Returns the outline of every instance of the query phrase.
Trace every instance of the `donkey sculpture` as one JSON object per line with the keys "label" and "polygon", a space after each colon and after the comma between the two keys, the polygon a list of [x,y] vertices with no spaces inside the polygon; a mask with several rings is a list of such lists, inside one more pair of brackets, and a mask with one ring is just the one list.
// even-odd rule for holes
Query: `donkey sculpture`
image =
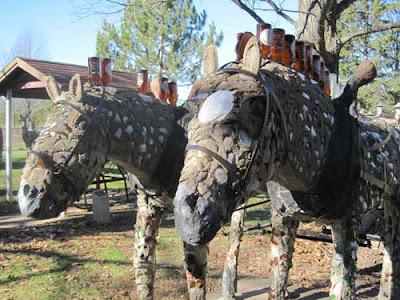
{"label": "donkey sculpture", "polygon": [[98,88],[82,85],[79,74],[71,79],[69,92],[61,92],[55,80],[49,76],[47,82],[47,91],[55,105],[47,120],[45,128],[37,139],[29,155],[22,175],[18,197],[21,211],[24,215],[39,218],[48,218],[57,216],[83,193],[106,161],[111,160],[136,176],[139,182],[138,209],[135,234],[136,240],[134,252],[135,275],[139,299],[152,299],[155,270],[155,250],[158,228],[164,209],[172,210],[172,197],[175,191],[183,161],[184,149],[187,141],[184,130],[176,122],[184,113],[183,109],[170,106],[148,96],[125,92],[105,92]]}
{"label": "donkey sculpture", "polygon": [[[46,124],[29,155],[22,175],[18,197],[21,211],[24,215],[40,218],[54,217],[66,209],[69,204],[78,199],[92,181],[105,161],[111,160],[130,172],[131,176],[139,183],[138,210],[136,225],[136,239],[134,255],[135,275],[138,299],[152,299],[156,266],[155,262],[156,239],[161,218],[165,210],[173,211],[172,198],[177,186],[180,171],[183,165],[184,149],[187,141],[183,127],[178,126],[176,120],[181,118],[187,111],[181,108],[175,108],[150,97],[134,93],[119,92],[115,93],[102,92],[99,88],[85,86],[84,90],[78,75],[71,80],[69,91],[61,93],[54,79],[49,77],[47,81],[47,90],[55,105],[47,120]],[[217,67],[216,57],[209,54],[216,52],[215,47],[210,47],[206,52],[204,71]],[[230,271],[228,281],[236,279],[235,272]],[[184,128],[190,118],[190,114],[185,114]],[[189,106],[193,115],[198,108]]]}
{"label": "donkey sculpture", "polygon": [[[291,266],[295,235],[300,217],[325,220],[331,225],[334,244],[330,295],[331,299],[355,299],[357,232],[362,215],[368,211],[384,207],[385,230],[382,234],[385,242],[385,250],[379,299],[398,299],[400,292],[400,227],[399,170],[400,141],[398,131],[378,124],[360,122],[349,113],[350,104],[355,100],[358,88],[374,78],[374,68],[361,68],[350,79],[343,94],[333,101],[309,79],[293,70],[267,60],[262,62],[255,38],[246,47],[242,65],[216,71],[197,84],[189,102],[195,102],[199,109],[188,124],[188,143],[186,156],[174,202],[176,228],[184,243],[186,251],[186,268],[190,299],[204,299],[207,261],[207,243],[212,240],[223,223],[227,221],[236,207],[253,192],[261,188],[268,191],[272,201],[272,213],[271,262],[273,278],[269,294],[269,299],[284,299],[287,295],[288,272]],[[234,295],[224,295],[224,299],[234,298]]]}

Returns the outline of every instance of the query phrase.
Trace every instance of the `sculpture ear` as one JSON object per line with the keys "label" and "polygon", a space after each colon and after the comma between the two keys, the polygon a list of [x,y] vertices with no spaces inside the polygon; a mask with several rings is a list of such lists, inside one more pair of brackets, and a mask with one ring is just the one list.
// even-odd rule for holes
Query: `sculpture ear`
{"label": "sculpture ear", "polygon": [[252,73],[253,74],[257,74],[260,68],[261,62],[261,55],[256,36],[252,36],[248,41],[244,51],[243,60],[243,69]]}
{"label": "sculpture ear", "polygon": [[213,44],[211,44],[206,48],[203,61],[203,76],[206,76],[215,71],[218,69],[218,55],[216,46]]}
{"label": "sculpture ear", "polygon": [[50,98],[54,103],[58,100],[59,100],[61,94],[61,90],[58,84],[55,79],[51,76],[47,76],[45,79],[46,87],[47,92]]}
{"label": "sculpture ear", "polygon": [[79,74],[75,74],[70,81],[69,86],[69,91],[71,95],[75,95],[77,101],[81,101],[83,97],[83,86],[82,82],[81,77]]}

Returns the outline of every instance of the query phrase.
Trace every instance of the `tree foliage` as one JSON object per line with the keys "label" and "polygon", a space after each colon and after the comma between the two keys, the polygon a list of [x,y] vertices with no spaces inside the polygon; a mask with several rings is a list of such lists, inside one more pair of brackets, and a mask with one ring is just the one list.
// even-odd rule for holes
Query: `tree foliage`
{"label": "tree foliage", "polygon": [[[348,77],[355,68],[363,59],[371,59],[377,67],[378,71],[378,76],[373,83],[360,91],[359,96],[363,107],[373,110],[376,105],[381,102],[384,106],[384,110],[389,114],[393,112],[392,105],[400,100],[400,80],[399,76],[400,66],[400,31],[394,29],[372,34],[355,37],[351,43],[347,43],[342,49],[341,56],[340,72],[344,77]],[[360,0],[355,3],[343,14],[338,27],[338,31],[351,30],[359,30],[359,28],[372,28],[381,23],[400,22],[400,2],[391,0],[380,1],[374,0]]]}
{"label": "tree foliage", "polygon": [[210,24],[206,33],[205,29],[207,17],[205,11],[197,12],[192,0],[128,0],[124,7],[120,23],[116,25],[104,21],[103,26],[97,37],[97,55],[111,57],[115,68],[120,70],[129,69],[148,69],[149,73],[160,77],[164,76],[177,81],[193,81],[200,73],[201,60],[206,46],[213,42],[219,46],[223,38],[222,33],[218,33],[214,24]]}

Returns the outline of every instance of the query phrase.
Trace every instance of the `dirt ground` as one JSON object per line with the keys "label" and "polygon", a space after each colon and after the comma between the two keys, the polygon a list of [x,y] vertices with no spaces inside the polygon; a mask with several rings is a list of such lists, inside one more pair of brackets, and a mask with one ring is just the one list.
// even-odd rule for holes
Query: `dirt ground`
{"label": "dirt ground", "polygon": [[[0,230],[0,269],[3,275],[0,285],[0,292],[6,293],[4,299],[17,299],[15,292],[19,289],[25,289],[29,282],[29,277],[37,274],[37,271],[45,274],[55,272],[48,266],[41,266],[38,259],[35,263],[35,269],[26,270],[26,274],[16,275],[11,272],[11,267],[16,259],[20,263],[32,264],[32,256],[47,260],[46,253],[51,253],[50,259],[62,254],[63,259],[69,258],[68,267],[61,274],[66,281],[79,280],[79,270],[84,264],[83,260],[93,259],[97,255],[93,248],[101,248],[112,240],[127,259],[126,263],[115,264],[127,273],[131,273],[131,265],[134,233],[133,228],[135,213],[130,207],[113,215],[112,222],[107,225],[96,225],[92,220],[90,215],[64,220],[50,224],[25,228]],[[170,216],[164,219],[160,233],[157,276],[155,286],[155,299],[181,299],[186,297],[186,284],[182,266],[183,258],[181,246],[173,227],[173,220]],[[290,283],[302,288],[303,291],[316,290],[322,298],[329,289],[330,260],[332,253],[332,244],[324,242],[317,242],[298,239],[296,243],[293,267],[290,274]],[[239,276],[250,276],[269,277],[269,236],[258,231],[253,231],[244,235],[240,253]],[[359,274],[357,281],[357,299],[377,299],[382,257],[381,249],[374,248],[359,248],[358,264]],[[104,275],[104,270],[99,275],[90,277],[90,284],[97,286],[102,296],[98,299],[135,299],[135,287],[131,275],[117,285],[110,283],[115,275],[110,272]],[[210,245],[209,262],[208,292],[218,291],[229,239],[220,232]],[[302,232],[308,234],[321,232],[321,227],[307,224],[301,226]],[[63,299],[84,299],[72,292]],[[94,295],[91,299],[99,298]],[[99,263],[105,262],[99,259]]]}

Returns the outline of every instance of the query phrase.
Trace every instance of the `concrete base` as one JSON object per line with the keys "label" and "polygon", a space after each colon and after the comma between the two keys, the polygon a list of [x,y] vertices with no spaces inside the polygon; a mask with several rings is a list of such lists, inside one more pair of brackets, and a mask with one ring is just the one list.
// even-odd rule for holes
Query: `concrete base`
{"label": "concrete base", "polygon": [[[256,277],[244,277],[239,279],[238,284],[238,293],[235,295],[238,300],[244,299],[255,300],[263,300],[267,299],[267,295],[268,287],[270,283],[268,278]],[[329,299],[328,292],[324,292],[316,290],[309,290],[305,288],[298,288],[294,286],[290,286],[289,289],[291,299],[311,300],[315,300],[320,299],[327,300]],[[207,300],[223,300],[219,291],[218,292],[207,294]]]}
{"label": "concrete base", "polygon": [[102,190],[97,190],[93,191],[93,207],[92,205],[93,217],[94,221],[100,223],[106,223],[110,222],[111,219],[110,214],[110,205],[109,200],[110,200],[106,192]]}

